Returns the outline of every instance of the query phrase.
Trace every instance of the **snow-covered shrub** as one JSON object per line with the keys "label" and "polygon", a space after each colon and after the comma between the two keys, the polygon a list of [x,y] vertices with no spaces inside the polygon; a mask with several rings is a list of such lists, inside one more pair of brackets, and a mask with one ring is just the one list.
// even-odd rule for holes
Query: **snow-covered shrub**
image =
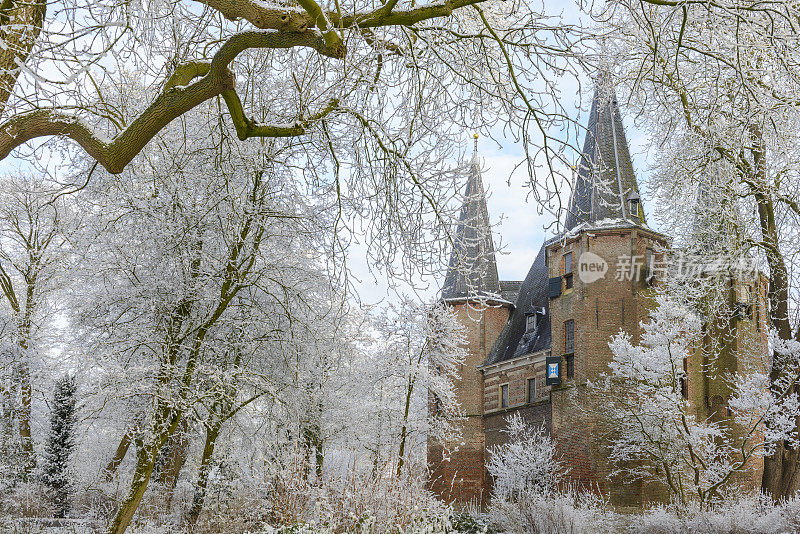
{"label": "snow-covered shrub", "polygon": [[460,515],[454,513],[451,508],[443,507],[438,507],[434,510],[426,509],[415,509],[407,522],[390,524],[378,522],[374,516],[366,515],[355,519],[346,529],[343,525],[313,521],[288,527],[276,528],[269,526],[265,526],[256,534],[390,534],[483,534],[487,532],[486,527],[479,527],[476,522],[465,523]]}
{"label": "snow-covered shrub", "polygon": [[46,517],[51,515],[52,511],[51,503],[45,488],[39,480],[30,480],[26,481],[19,481],[15,483],[5,492],[0,493],[0,506],[2,506],[0,513],[11,515],[13,517]]}
{"label": "snow-covered shrub", "polygon": [[800,499],[796,498],[780,504],[775,505],[768,497],[757,495],[732,496],[709,509],[702,511],[698,509],[688,510],[678,510],[674,508],[660,507],[654,508],[642,514],[628,518],[629,530],[634,533],[649,534],[715,534],[719,533],[736,534],[754,533],[765,534],[780,534],[800,531]]}
{"label": "snow-covered shrub", "polygon": [[[420,476],[396,476],[392,464],[388,463],[384,468],[374,471],[355,464],[343,469],[331,469],[320,479],[313,481],[304,478],[301,470],[286,470],[273,488],[266,493],[265,521],[270,527],[287,529],[314,526],[309,532],[360,532],[367,533],[398,532],[428,532],[421,529],[424,524],[444,524],[444,518],[449,518],[451,511],[424,488],[424,479]],[[445,532],[434,529],[429,532]]]}
{"label": "snow-covered shrub", "polygon": [[493,481],[493,500],[511,501],[552,491],[560,478],[561,467],[555,458],[555,447],[551,438],[543,427],[535,427],[526,423],[517,412],[509,417],[505,433],[509,436],[506,444],[490,448],[490,460],[487,467]]}
{"label": "snow-covered shrub", "polygon": [[605,507],[605,502],[594,494],[578,491],[569,491],[564,493],[554,492],[531,496],[515,502],[492,503],[490,516],[493,525],[505,534],[575,534],[605,532],[614,532],[615,515]]}
{"label": "snow-covered shrub", "polygon": [[494,482],[489,514],[492,524],[504,533],[536,534],[597,532],[609,530],[613,515],[606,510],[604,501],[595,495],[569,487],[560,487],[560,479],[565,470],[556,459],[554,443],[544,428],[531,426],[516,413],[509,418],[507,426],[508,441],[504,444],[490,449],[491,457],[487,467]]}

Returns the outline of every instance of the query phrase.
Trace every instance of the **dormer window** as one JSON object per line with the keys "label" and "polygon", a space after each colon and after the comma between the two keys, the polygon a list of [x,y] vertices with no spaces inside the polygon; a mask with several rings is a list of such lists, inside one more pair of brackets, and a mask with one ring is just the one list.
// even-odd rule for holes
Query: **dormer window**
{"label": "dormer window", "polygon": [[534,313],[530,313],[526,314],[526,332],[532,332],[536,330],[538,321],[537,315],[534,311]]}
{"label": "dormer window", "polygon": [[534,332],[539,326],[545,315],[545,308],[535,308],[530,312],[526,313],[526,333]]}
{"label": "dormer window", "polygon": [[571,251],[563,256],[565,291],[571,290],[573,287],[573,255]]}
{"label": "dormer window", "polygon": [[629,211],[631,217],[640,218],[640,211],[639,213],[640,205],[640,195],[634,190],[629,194],[627,198]]}

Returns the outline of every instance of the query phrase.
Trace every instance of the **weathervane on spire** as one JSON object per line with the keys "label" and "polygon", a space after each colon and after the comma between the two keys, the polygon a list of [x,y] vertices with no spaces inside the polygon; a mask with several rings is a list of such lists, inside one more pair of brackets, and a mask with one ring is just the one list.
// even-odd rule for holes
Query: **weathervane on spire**
{"label": "weathervane on spire", "polygon": [[479,135],[476,131],[473,136],[474,138],[474,153],[477,157],[478,147],[478,141]]}

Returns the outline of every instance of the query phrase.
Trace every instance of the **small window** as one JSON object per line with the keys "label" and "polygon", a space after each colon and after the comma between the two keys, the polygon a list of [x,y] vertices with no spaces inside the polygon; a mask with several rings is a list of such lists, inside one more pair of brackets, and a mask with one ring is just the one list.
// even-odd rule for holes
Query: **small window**
{"label": "small window", "polygon": [[500,385],[500,408],[505,408],[509,406],[508,384]]}
{"label": "small window", "polygon": [[645,249],[645,280],[648,284],[652,284],[654,281],[654,268],[655,258],[653,250],[649,248]]}
{"label": "small window", "polygon": [[629,202],[629,208],[631,216],[634,217],[638,218],[639,216],[639,201],[632,198]]}
{"label": "small window", "polygon": [[535,378],[529,378],[527,381],[527,402],[532,404],[535,400]]}
{"label": "small window", "polygon": [[571,252],[564,255],[564,272],[565,290],[569,290],[573,288],[573,267],[572,260],[573,256],[572,252]]}
{"label": "small window", "polygon": [[565,331],[565,353],[569,354],[574,352],[574,320],[570,319],[564,323]]}
{"label": "small window", "polygon": [[566,378],[570,379],[574,377],[574,354],[568,354],[565,356],[566,364]]}
{"label": "small window", "polygon": [[640,195],[635,191],[631,191],[628,196],[629,210],[630,217],[635,218],[640,218]]}
{"label": "small window", "polygon": [[537,319],[538,313],[530,313],[526,315],[526,332],[531,332],[537,329]]}

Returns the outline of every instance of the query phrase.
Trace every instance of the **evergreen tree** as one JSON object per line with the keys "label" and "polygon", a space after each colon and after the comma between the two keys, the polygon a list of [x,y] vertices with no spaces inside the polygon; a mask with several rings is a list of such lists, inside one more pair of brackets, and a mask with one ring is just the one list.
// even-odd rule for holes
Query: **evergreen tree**
{"label": "evergreen tree", "polygon": [[50,491],[56,517],[65,517],[69,510],[69,498],[71,491],[71,483],[69,463],[75,447],[74,435],[75,419],[76,395],[77,388],[74,377],[66,375],[56,382],[51,417],[50,431],[46,445],[43,469],[44,482]]}

